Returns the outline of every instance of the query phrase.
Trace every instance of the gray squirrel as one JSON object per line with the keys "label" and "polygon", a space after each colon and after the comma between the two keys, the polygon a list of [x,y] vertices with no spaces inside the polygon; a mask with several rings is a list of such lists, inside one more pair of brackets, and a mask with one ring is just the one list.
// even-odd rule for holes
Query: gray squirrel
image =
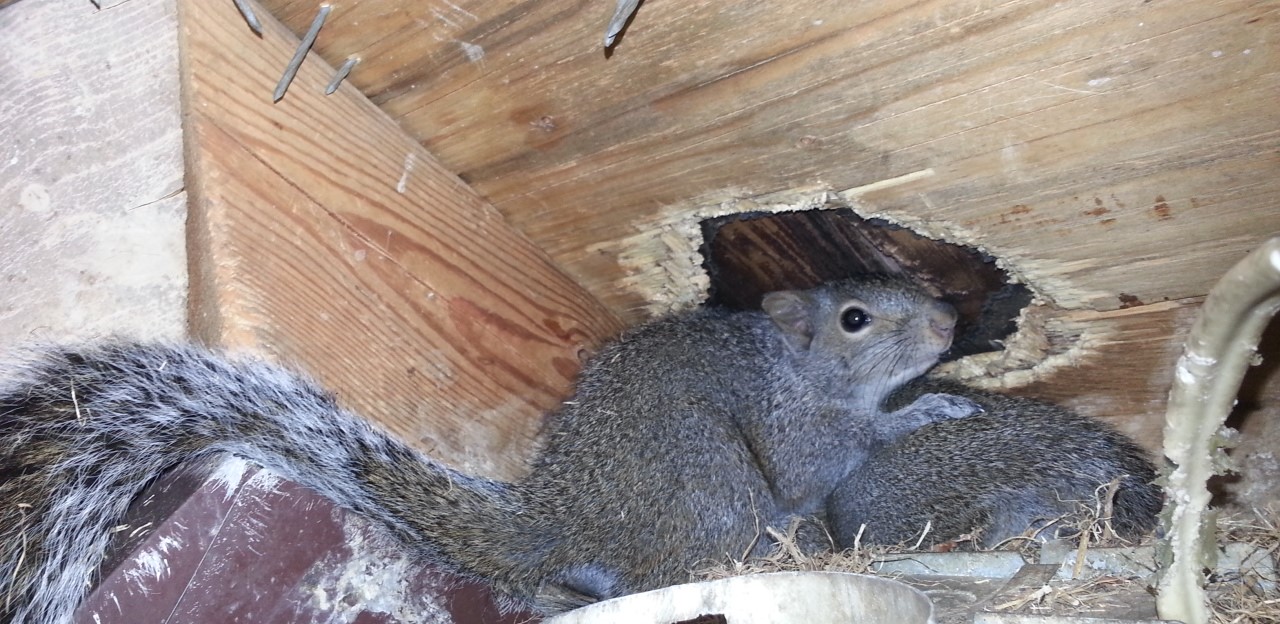
{"label": "gray squirrel", "polygon": [[985,412],[965,419],[934,423],[907,434],[893,444],[880,449],[836,487],[828,504],[827,519],[837,545],[913,543],[922,537],[924,545],[950,541],[977,530],[979,544],[988,548],[1060,517],[1078,512],[1082,504],[1092,509],[1116,479],[1109,522],[1121,538],[1132,539],[1153,530],[1162,504],[1161,489],[1154,483],[1157,473],[1146,452],[1120,433],[1098,421],[1054,404],[973,389],[955,382],[921,378],[904,386],[890,398],[888,405],[904,404],[925,393],[947,393],[972,399],[983,407]]}
{"label": "gray squirrel", "polygon": [[980,410],[970,400],[945,394],[923,394],[894,412],[881,411],[885,397],[932,366],[950,344],[956,318],[953,308],[898,278],[870,277],[766,295],[760,312],[700,309],[640,326],[604,348],[583,367],[573,398],[552,415],[528,476],[514,484],[472,477],[446,468],[342,409],[330,395],[305,378],[265,362],[223,357],[200,348],[119,342],[39,349],[0,383],[0,593],[0,621],[64,623],[85,594],[113,526],[142,487],[173,465],[214,452],[228,452],[252,460],[374,520],[421,557],[490,583],[503,605],[554,613],[599,600],[685,581],[695,562],[766,551],[762,526],[785,526],[792,517],[821,514],[833,487],[876,450],[929,422],[969,416]]}

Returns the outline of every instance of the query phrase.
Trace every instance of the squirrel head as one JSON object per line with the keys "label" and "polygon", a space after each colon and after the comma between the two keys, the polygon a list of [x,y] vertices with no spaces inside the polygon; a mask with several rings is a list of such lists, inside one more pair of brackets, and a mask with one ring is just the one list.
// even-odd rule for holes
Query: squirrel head
{"label": "squirrel head", "polygon": [[825,391],[857,401],[874,401],[876,405],[902,384],[928,371],[952,342],[957,315],[953,307],[932,297],[922,289],[901,278],[878,276],[867,277],[831,282],[809,290],[779,291],[766,294],[761,305],[786,343],[801,374],[823,385]]}

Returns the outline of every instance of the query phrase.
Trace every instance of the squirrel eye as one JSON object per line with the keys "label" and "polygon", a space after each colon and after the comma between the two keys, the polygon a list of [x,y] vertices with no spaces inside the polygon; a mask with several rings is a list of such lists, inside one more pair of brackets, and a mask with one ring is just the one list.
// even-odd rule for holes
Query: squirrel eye
{"label": "squirrel eye", "polygon": [[871,316],[865,310],[855,307],[850,307],[841,313],[840,319],[842,328],[847,332],[852,333],[857,333],[871,323]]}

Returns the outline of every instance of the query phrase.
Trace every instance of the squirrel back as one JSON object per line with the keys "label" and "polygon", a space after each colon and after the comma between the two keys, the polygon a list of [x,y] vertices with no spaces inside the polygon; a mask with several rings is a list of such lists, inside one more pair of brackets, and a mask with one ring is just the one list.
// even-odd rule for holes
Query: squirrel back
{"label": "squirrel back", "polygon": [[950,344],[955,312],[903,281],[871,278],[767,295],[763,312],[696,311],[643,325],[602,349],[585,367],[573,397],[549,419],[544,444],[528,476],[517,484],[478,479],[450,470],[347,412],[314,383],[279,367],[251,359],[230,359],[200,348],[119,342],[39,351],[0,388],[0,568],[7,571],[0,580],[0,614],[18,622],[64,622],[86,592],[110,530],[142,487],[169,467],[208,453],[227,452],[252,460],[372,519],[424,558],[489,582],[505,604],[553,613],[597,600],[685,581],[694,563],[763,551],[762,526],[785,526],[791,516],[819,513],[834,485],[875,449],[932,420],[967,416],[975,410],[971,401],[928,393],[890,414],[880,411],[884,398],[902,383],[926,371]]}
{"label": "squirrel back", "polygon": [[890,401],[907,402],[922,392],[944,392],[970,398],[985,408],[984,414],[924,426],[874,455],[835,489],[828,506],[828,518],[838,545],[851,547],[857,538],[861,543],[913,543],[929,527],[924,544],[947,542],[978,529],[980,541],[988,547],[1024,533],[1028,528],[1080,511],[1082,505],[1093,509],[1113,480],[1119,480],[1111,507],[1110,524],[1122,538],[1135,538],[1153,529],[1163,501],[1155,469],[1146,452],[1125,436],[1100,422],[1054,404],[979,390],[946,380],[920,379],[904,386]]}

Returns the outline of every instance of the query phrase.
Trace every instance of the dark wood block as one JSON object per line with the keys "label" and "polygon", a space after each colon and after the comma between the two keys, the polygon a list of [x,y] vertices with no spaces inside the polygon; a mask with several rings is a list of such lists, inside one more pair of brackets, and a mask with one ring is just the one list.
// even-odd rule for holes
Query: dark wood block
{"label": "dark wood block", "polygon": [[368,521],[338,508],[312,491],[236,459],[228,458],[177,469],[147,489],[134,505],[104,562],[103,577],[76,615],[75,622],[89,624],[239,622],[344,622],[376,624],[446,620],[462,624],[530,622],[530,614],[500,616],[486,587],[445,572],[425,567]]}

